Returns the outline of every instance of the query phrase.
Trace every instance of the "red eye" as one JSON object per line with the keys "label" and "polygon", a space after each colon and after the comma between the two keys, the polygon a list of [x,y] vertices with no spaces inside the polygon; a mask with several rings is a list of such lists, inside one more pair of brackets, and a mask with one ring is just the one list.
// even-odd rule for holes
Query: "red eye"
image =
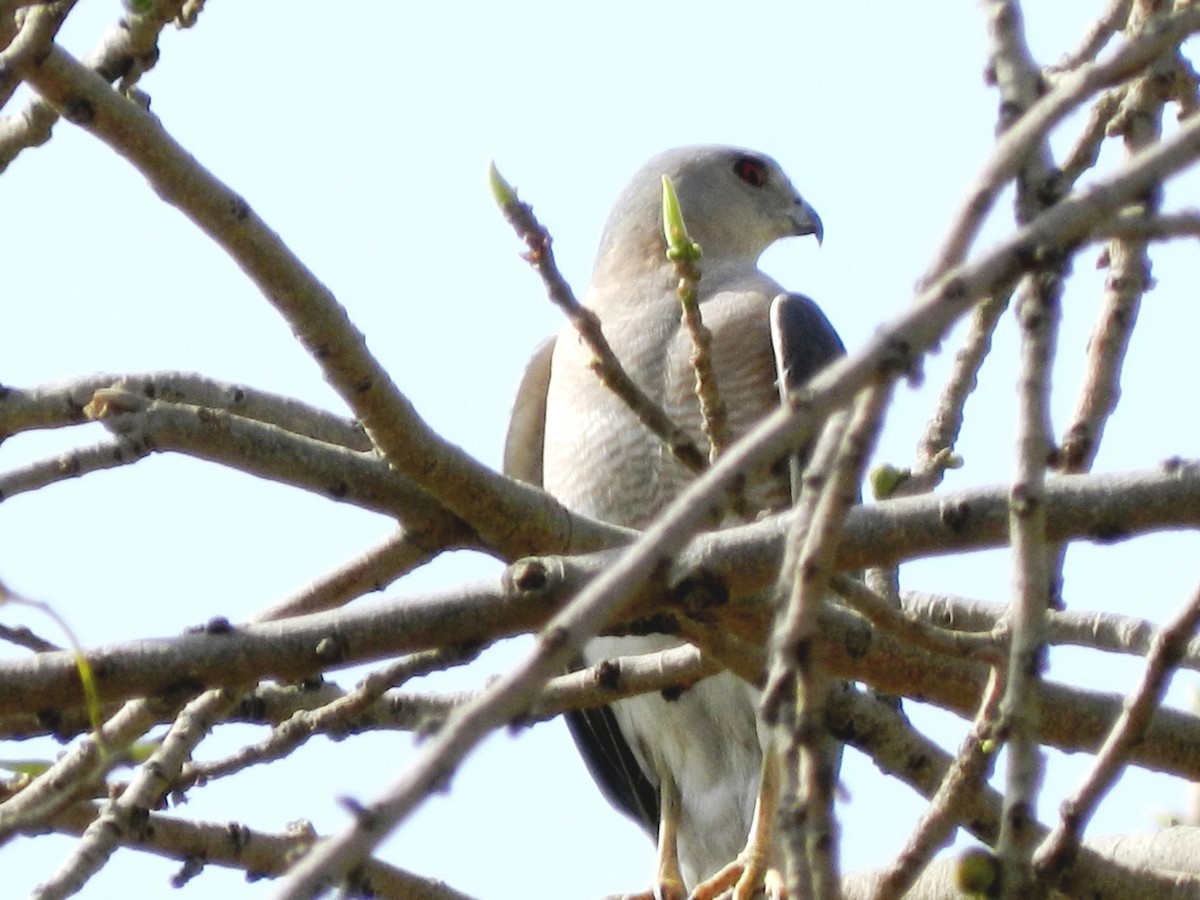
{"label": "red eye", "polygon": [[734,172],[741,180],[756,188],[763,187],[767,180],[767,166],[762,160],[749,156],[742,156],[734,164]]}

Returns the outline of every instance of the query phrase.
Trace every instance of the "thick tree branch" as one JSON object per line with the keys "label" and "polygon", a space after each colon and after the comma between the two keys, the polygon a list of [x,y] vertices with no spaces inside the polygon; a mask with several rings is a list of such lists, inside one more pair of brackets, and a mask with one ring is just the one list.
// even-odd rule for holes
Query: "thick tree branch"
{"label": "thick tree branch", "polygon": [[[535,628],[550,617],[560,602],[612,564],[613,553],[571,559],[524,562],[510,569],[505,586],[495,579],[441,594],[368,604],[342,611],[235,628],[220,620],[211,622],[210,632],[89,651],[102,700],[158,693],[188,673],[195,687],[258,679],[266,674],[293,680],[343,665],[448,644],[484,642]],[[1200,526],[1200,465],[1178,463],[1165,472],[1101,476],[1064,476],[1049,481],[1046,494],[1048,535],[1054,541],[1080,538],[1110,541],[1166,529]],[[891,501],[849,510],[837,566],[849,570],[884,559],[897,560],[969,547],[1000,546],[1006,541],[1007,501],[1005,489],[993,488]],[[648,613],[670,597],[689,612],[692,591],[706,592],[697,613],[712,606],[712,596],[727,596],[731,623],[746,615],[760,638],[767,625],[763,608],[744,601],[773,584],[765,574],[777,570],[789,519],[787,515],[699,537],[660,579],[629,595],[629,617]],[[0,663],[0,714],[61,706],[80,696],[76,669],[68,652]],[[718,605],[709,613],[726,615]]]}
{"label": "thick tree branch", "polygon": [[192,373],[162,371],[121,374],[95,373],[66,381],[27,388],[6,387],[0,393],[0,441],[12,435],[31,430],[57,428],[91,422],[84,410],[98,390],[113,389],[134,393],[146,399],[226,411],[242,418],[276,426],[302,436],[359,451],[370,451],[373,447],[358,423],[285,396],[258,390],[245,385],[221,381]]}
{"label": "thick tree branch", "polygon": [[158,451],[180,452],[314,492],[319,495],[411,522],[410,533],[423,533],[428,550],[481,546],[469,527],[373,453],[351,450],[215,409],[148,400],[127,391],[100,390],[86,409],[87,414],[143,453]]}
{"label": "thick tree branch", "polygon": [[607,531],[571,518],[563,506],[543,492],[509,480],[483,466],[436,434],[397,388],[386,369],[369,352],[362,337],[336,298],[263,222],[244,199],[226,187],[170,137],[155,117],[114,92],[105,81],[55,46],[37,61],[20,67],[21,76],[58,111],[120,153],[146,177],[158,195],[186,215],[235,260],[289,324],[292,333],[321,366],[324,376],[362,423],[375,446],[398,471],[469,524],[489,545],[523,547],[525,552],[540,550],[584,551],[608,545]]}

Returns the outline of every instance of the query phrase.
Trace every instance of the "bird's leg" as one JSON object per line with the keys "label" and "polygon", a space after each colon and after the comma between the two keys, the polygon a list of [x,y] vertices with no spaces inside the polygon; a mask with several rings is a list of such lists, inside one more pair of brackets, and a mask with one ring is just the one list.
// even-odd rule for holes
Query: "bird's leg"
{"label": "bird's leg", "polygon": [[780,761],[772,739],[764,749],[759,788],[750,835],[742,855],[744,867],[733,892],[733,900],[751,900],[761,884],[769,900],[781,900],[786,894],[785,882],[778,871],[768,868],[768,863],[774,842],[775,830],[779,806],[780,780]]}
{"label": "bird's leg", "polygon": [[608,898],[604,900],[688,900],[678,859],[677,839],[681,800],[678,789],[669,774],[663,774],[660,790],[660,814],[655,873],[652,885],[648,891]]}
{"label": "bird's leg", "polygon": [[783,900],[786,896],[785,881],[780,872],[769,867],[779,803],[779,760],[772,741],[764,750],[759,788],[747,843],[741,854],[733,861],[696,887],[689,900],[714,900],[732,887],[732,900],[751,900],[761,892],[770,900]]}
{"label": "bird's leg", "polygon": [[669,774],[663,773],[660,790],[660,815],[656,870],[653,888],[655,900],[684,900],[687,896],[679,863],[677,841],[679,820],[681,812],[681,800],[678,788]]}

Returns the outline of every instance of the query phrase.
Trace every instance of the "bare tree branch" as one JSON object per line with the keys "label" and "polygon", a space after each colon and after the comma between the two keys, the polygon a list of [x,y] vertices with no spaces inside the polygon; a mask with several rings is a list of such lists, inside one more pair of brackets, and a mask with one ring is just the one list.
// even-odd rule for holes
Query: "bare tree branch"
{"label": "bare tree branch", "polygon": [[155,701],[127,704],[120,713],[105,723],[98,734],[85,737],[18,793],[0,804],[0,844],[7,842],[15,832],[30,823],[40,823],[80,795],[88,796],[94,785],[102,779],[105,773],[126,760],[124,753],[111,752],[111,748],[122,750],[138,739],[157,722],[160,711],[165,707],[174,712],[187,700],[183,697],[165,698],[160,694]]}
{"label": "bare tree branch", "polygon": [[362,553],[354,559],[321,577],[253,618],[252,621],[265,621],[333,609],[369,592],[382,590],[402,576],[426,563],[446,545],[427,535],[401,528],[386,540]]}
{"label": "bare tree branch", "polygon": [[1100,801],[1117,779],[1133,746],[1142,739],[1155,709],[1161,705],[1169,679],[1188,642],[1200,624],[1200,591],[1197,592],[1172,621],[1156,634],[1147,659],[1141,683],[1130,697],[1099,751],[1092,770],[1078,791],[1063,804],[1059,823],[1054,830],[1039,846],[1034,860],[1039,878],[1055,878],[1076,853],[1083,831]]}
{"label": "bare tree branch", "polygon": [[0,440],[21,432],[80,424],[91,421],[84,410],[98,390],[113,389],[134,393],[146,399],[227,411],[243,418],[275,426],[305,437],[359,451],[371,451],[371,444],[358,422],[337,416],[287,397],[190,373],[164,371],[126,374],[97,373],[58,383],[41,385],[27,389],[7,387],[0,394]]}
{"label": "bare tree branch", "polygon": [[[212,823],[185,821],[174,816],[149,811],[136,831],[122,836],[123,846],[134,847],[184,863],[184,867],[171,883],[179,888],[205,865],[210,864],[243,870],[249,878],[274,877],[284,872],[296,856],[320,840],[305,822],[283,834],[270,834],[254,830],[238,823]],[[355,874],[352,885],[357,895],[408,900],[472,900],[468,896],[438,881],[421,877],[375,860],[367,860]],[[81,803],[66,808],[46,825],[58,833],[79,835],[96,820],[99,810],[95,804]]]}
{"label": "bare tree branch", "polygon": [[[868,754],[882,770],[894,774],[926,798],[933,798],[952,768],[955,757],[916,731],[899,711],[848,688],[832,696],[826,719],[833,734]],[[1141,857],[1153,856],[1163,871],[1149,871],[1133,856],[1120,849],[1122,841],[1102,842],[1103,853],[1085,846],[1078,861],[1063,876],[1059,886],[1080,896],[1118,900],[1138,896],[1148,899],[1165,896],[1191,898],[1200,882],[1195,853],[1200,831],[1183,828],[1176,843],[1166,840],[1153,853],[1142,852]],[[999,832],[1002,797],[985,783],[976,791],[963,793],[961,807],[955,811],[965,829],[983,842],[994,843]],[[934,896],[961,899],[962,893],[954,879],[932,883],[921,877],[906,897]],[[855,885],[861,875],[842,880],[846,896],[870,896],[867,888],[874,888],[878,875],[870,874],[868,885]],[[1194,872],[1191,877],[1179,873]]]}
{"label": "bare tree branch", "polygon": [[1066,55],[1050,69],[1052,73],[1071,70],[1093,60],[1118,31],[1122,30],[1129,17],[1132,0],[1109,0],[1107,8],[1089,27],[1077,49]]}
{"label": "bare tree branch", "polygon": [[148,451],[136,442],[119,435],[114,439],[67,451],[61,454],[23,466],[0,475],[0,500],[10,499],[20,494],[38,490],[53,484],[80,477],[91,473],[134,463],[143,458]]}
{"label": "bare tree branch", "polygon": [[374,453],[363,453],[316,440],[270,425],[243,418],[220,410],[148,400],[125,390],[98,390],[86,413],[143,453],[170,450],[214,462],[412,522],[411,532],[424,534],[436,548],[480,547],[470,528],[406,478],[396,473]]}
{"label": "bare tree branch", "polygon": [[[1071,423],[1064,433],[1058,467],[1062,472],[1087,472],[1095,460],[1106,423],[1118,401],[1120,376],[1143,295],[1151,286],[1150,262],[1145,240],[1131,237],[1115,240],[1106,251],[1109,274],[1099,316],[1089,343],[1086,373]],[[1108,134],[1122,134],[1127,154],[1133,155],[1157,142],[1161,136],[1163,107],[1169,98],[1170,79],[1166,76],[1176,55],[1172,47],[1163,53],[1127,88],[1120,107],[1107,127]],[[1169,0],[1133,3],[1128,29],[1134,34],[1142,33],[1172,8]],[[1154,216],[1160,204],[1160,185],[1149,185],[1137,202],[1143,215]]]}
{"label": "bare tree branch", "polygon": [[[1107,612],[1084,612],[1065,610],[1049,610],[1046,619],[1046,641],[1053,645],[1071,645],[1117,653],[1143,656],[1147,654],[1159,629],[1150,621]],[[1002,621],[1003,609],[993,604],[956,597],[909,591],[902,596],[903,610],[907,617],[947,626],[952,623],[955,630],[947,632],[955,647],[962,640],[967,647],[974,647],[973,632],[990,632]],[[1188,643],[1179,662],[1181,668],[1200,669],[1200,638]],[[870,616],[864,608],[855,603],[855,608]],[[840,590],[843,582],[839,579],[834,586]],[[922,639],[911,635],[914,642]]]}
{"label": "bare tree branch", "polygon": [[1004,687],[997,669],[992,669],[992,675],[969,733],[947,770],[921,819],[917,824],[900,854],[881,875],[875,889],[872,900],[898,900],[910,889],[922,871],[927,868],[935,853],[951,841],[955,827],[964,820],[967,806],[983,789],[994,765],[996,754],[990,749]]}
{"label": "bare tree branch", "polygon": [[[217,691],[206,693],[186,706],[175,721],[160,745],[146,762],[139,767],[133,779],[118,796],[103,804],[98,816],[88,826],[68,858],[54,875],[35,890],[32,896],[42,900],[56,900],[67,897],[81,890],[88,880],[106,864],[125,836],[133,831],[147,811],[157,807],[194,748],[233,704],[237,696]],[[143,701],[135,701],[131,707],[146,705]]]}
{"label": "bare tree branch", "polygon": [[[181,10],[189,5],[188,0],[159,0],[140,12],[129,12],[107,33],[100,46],[84,62],[108,83],[120,79],[122,91],[130,91],[144,72],[153,67],[158,59],[157,39],[162,28],[172,21],[188,26],[195,21],[181,17]],[[4,171],[22,150],[48,142],[60,112],[42,98],[35,98],[20,112],[0,119],[0,172]],[[58,29],[54,19],[58,11],[68,11],[75,3],[63,1],[34,9],[33,15],[37,17],[30,36],[30,44],[44,50],[48,37],[42,29]],[[2,67],[7,73],[5,82],[0,83],[0,96],[6,102],[15,84],[13,76],[22,74],[24,60],[12,59]]]}
{"label": "bare tree branch", "polygon": [[[159,195],[184,213],[235,260],[284,317],[297,339],[319,363],[328,381],[359,418],[373,442],[393,466],[448,509],[468,521],[486,542],[525,546],[528,551],[551,548],[582,552],[608,543],[603,531],[577,520],[567,525],[571,515],[546,493],[506,479],[483,466],[430,430],[378,361],[368,351],[361,335],[332,295],[239,196],[216,179],[170,137],[154,117],[112,91],[104,81],[55,46],[35,62],[19,67],[22,77],[60,112],[119,152],[142,172]],[[570,534],[570,547],[557,543]]]}
{"label": "bare tree branch", "polygon": [[1085,64],[1064,77],[999,138],[996,150],[968,194],[964,206],[954,218],[949,234],[925,276],[925,282],[931,284],[962,260],[1001,190],[1016,173],[1026,158],[1030,148],[1042,140],[1053,126],[1076,108],[1083,99],[1100,89],[1115,85],[1143,67],[1166,47],[1177,45],[1182,38],[1200,28],[1200,11],[1184,9],[1161,21],[1121,47],[1103,63]]}
{"label": "bare tree branch", "polygon": [[[791,715],[777,716],[775,738],[782,752],[788,803],[803,826],[792,835],[792,852],[799,858],[788,868],[792,891],[818,898],[835,897],[840,883],[837,853],[838,829],[833,807],[836,790],[836,752],[830,747],[823,725],[825,701],[831,686],[823,657],[819,624],[846,515],[857,502],[864,469],[877,440],[884,411],[891,396],[890,384],[868,387],[857,400],[842,429],[837,429],[837,454],[822,485],[805,484],[805,489],[816,495],[809,520],[796,515],[796,523],[804,522],[802,548],[791,550],[792,564],[781,568],[781,581],[786,579],[787,600],[777,618],[772,639],[771,669],[763,702],[764,711],[780,704],[780,694],[792,708]],[[793,545],[802,538],[797,528],[790,539]],[[808,885],[799,882],[801,870]]]}
{"label": "bare tree branch", "polygon": [[[1169,459],[1151,472],[1087,475],[1126,374],[1124,358],[1157,241],[1200,237],[1200,212],[1161,212],[1200,152],[1200,81],[1185,54],[1200,26],[1200,6],[1190,0],[1108,0],[1073,52],[1044,70],[1028,50],[1017,0],[986,0],[989,74],[999,91],[999,137],[927,266],[912,305],[878,328],[860,349],[822,371],[749,435],[717,457],[641,535],[574,514],[546,494],[497,475],[436,434],[417,414],[331,293],[254,212],[170,136],[134,85],[158,61],[157,36],[167,21],[192,25],[203,0],[138,4],[83,65],[54,43],[72,1],[0,0],[0,101],[23,79],[39,96],[0,122],[0,167],[48,136],[59,114],[112,148],[234,260],[274,306],[347,406],[350,418],[237,385],[174,372],[82,376],[60,384],[0,389],[0,438],[97,421],[113,436],[0,474],[0,499],[163,451],[178,452],[359,506],[398,521],[397,533],[238,627],[215,615],[201,628],[169,639],[128,641],[85,653],[102,703],[85,703],[77,656],[15,631],[15,659],[0,661],[0,737],[52,736],[75,743],[43,772],[0,781],[0,840],[50,831],[83,835],[36,896],[60,897],[81,889],[119,847],[137,847],[183,861],[177,885],[211,862],[284,879],[281,897],[307,897],[336,884],[346,894],[464,900],[455,890],[369,859],[376,845],[447,779],[487,734],[646,691],[680,691],[723,669],[761,687],[804,801],[782,824],[789,847],[807,845],[807,882],[790,875],[794,895],[863,896],[863,883],[838,877],[832,777],[823,768],[816,735],[829,731],[932,800],[899,858],[869,883],[876,896],[936,896],[958,876],[931,859],[958,825],[995,849],[977,851],[995,895],[1027,898],[1056,892],[1102,900],[1200,896],[1197,831],[1173,828],[1134,851],[1079,842],[1086,822],[1126,765],[1200,780],[1200,715],[1162,702],[1174,666],[1200,667],[1200,595],[1166,627],[1122,616],[1050,610],[1064,547],[1075,541],[1109,543],[1176,529],[1200,530],[1200,462]],[[314,733],[339,738],[380,728],[426,735],[417,763],[371,801],[346,800],[354,826],[322,841],[309,825],[275,836],[151,813],[169,795],[289,754]],[[930,495],[956,457],[966,406],[1009,296],[1015,292],[1023,336],[1014,482]],[[1073,423],[1056,460],[1049,414],[1060,291],[1078,252],[1106,240],[1109,275]],[[973,321],[908,472],[886,472],[873,504],[851,507],[862,470],[900,379],[920,380],[925,356],[967,315]],[[1011,608],[899,590],[899,565],[907,559],[1009,546],[1016,580]],[[794,510],[702,534],[749,473],[775,464],[821,435]],[[1147,655],[1143,681],[1127,698],[1051,681],[1040,671],[1050,644]],[[477,550],[510,563],[502,575],[444,592],[348,604],[450,549]],[[538,635],[525,661],[478,690],[437,692],[405,684],[514,634]],[[1051,832],[1035,819],[1043,747],[1095,754],[1094,768]],[[672,634],[690,645],[561,675],[583,641],[597,634]],[[520,232],[553,297],[603,341],[600,323],[582,311],[554,263],[548,236],[506,185],[505,213],[526,216]],[[906,721],[899,700],[944,708],[975,724],[955,756]],[[202,739],[233,721],[269,725],[270,736],[213,762],[191,761]],[[1016,230],[979,249],[980,228],[1008,186],[1016,187]],[[999,741],[1011,740],[1006,796],[986,784]],[[376,668],[352,691],[317,678],[365,662]],[[769,654],[777,584],[795,589]],[[1107,136],[1124,137],[1126,158],[1096,163]],[[663,438],[687,459],[696,445],[660,422]],[[145,734],[169,722],[162,745],[149,754]],[[1179,106],[1180,127],[1161,128],[1165,103]],[[1048,149],[1052,138],[1067,151],[1058,170]],[[843,573],[866,569],[874,590]]]}

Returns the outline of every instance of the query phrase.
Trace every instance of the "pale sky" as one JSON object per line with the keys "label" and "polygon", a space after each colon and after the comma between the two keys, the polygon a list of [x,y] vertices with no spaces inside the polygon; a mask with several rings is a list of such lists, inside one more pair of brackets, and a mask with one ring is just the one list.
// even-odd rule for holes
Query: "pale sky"
{"label": "pale sky", "polygon": [[[193,31],[164,33],[161,62],[141,83],[163,124],[199,161],[241,194],[333,291],[425,419],[483,462],[497,466],[509,404],[528,351],[561,323],[486,190],[485,167],[493,159],[551,230],[562,271],[581,293],[609,206],[630,173],[660,149],[700,141],[738,144],[774,155],[825,222],[826,242],[783,241],[763,261],[781,283],[816,298],[852,350],[905,305],[993,141],[996,95],[984,85],[985,25],[976,4],[939,0],[922,3],[579,3],[345,4],[213,0]],[[49,145],[22,153],[0,180],[4,288],[0,383],[23,386],[104,371],[187,370],[344,410],[280,318],[227,258],[177,211],[161,204],[136,171],[89,135],[60,122]],[[159,456],[0,503],[0,577],[21,592],[53,603],[87,646],[175,633],[218,614],[240,621],[389,534],[388,519],[186,458]],[[650,841],[604,803],[558,722],[492,738],[379,852],[386,860],[483,898],[588,898],[646,887],[654,863]],[[1200,456],[1193,390],[1199,268],[1194,245],[1155,249],[1156,290],[1147,296],[1130,355],[1121,408],[1112,420],[1095,470],[1149,469],[1168,456]],[[179,814],[275,831],[302,817],[327,834],[346,826],[338,795],[371,800],[414,755],[411,736],[387,733],[331,743],[319,738],[289,759],[191,792]],[[1164,620],[1195,586],[1200,540],[1188,533],[1070,552],[1065,597],[1072,609],[1106,609]],[[944,488],[1003,482],[1013,471],[1015,326],[1004,322],[958,446],[967,463]],[[847,870],[882,865],[898,850],[923,804],[851,751],[843,771],[844,860]],[[1054,406],[1056,428],[1069,422],[1103,275],[1085,251],[1065,300]],[[1005,602],[1010,580],[1006,552],[906,565],[902,586]],[[1158,814],[1184,806],[1180,785],[1137,773],[1102,808],[1094,833],[1148,830]],[[902,388],[877,457],[906,466],[957,343],[929,361],[924,389]],[[1046,64],[1073,47],[1101,3],[1027,3],[1033,52]],[[121,850],[82,896],[164,896],[177,865]],[[16,839],[0,849],[0,868],[14,897],[48,876],[70,852],[67,839]],[[1140,668],[1136,661],[1055,651],[1050,676],[1083,686],[1127,691]],[[0,446],[0,471],[104,436],[91,426],[53,434],[20,436]],[[116,0],[81,0],[61,38],[69,52],[84,56],[121,12]],[[389,597],[450,585],[499,569],[496,562],[455,555],[391,588]],[[179,895],[194,898],[269,897],[272,886],[211,867]],[[1041,816],[1048,822],[1090,758],[1052,755]],[[476,687],[523,652],[517,641],[438,684]],[[963,733],[958,719],[908,703],[905,709],[951,749]],[[263,732],[229,727],[201,746],[201,757],[219,756]],[[0,759],[54,756],[56,745],[43,741],[0,746]],[[1011,227],[1006,200],[980,247]],[[53,639],[49,624],[6,608],[4,622],[29,622]],[[1185,704],[1195,676],[1177,677],[1172,697]],[[1195,173],[1169,199],[1194,203]]]}

